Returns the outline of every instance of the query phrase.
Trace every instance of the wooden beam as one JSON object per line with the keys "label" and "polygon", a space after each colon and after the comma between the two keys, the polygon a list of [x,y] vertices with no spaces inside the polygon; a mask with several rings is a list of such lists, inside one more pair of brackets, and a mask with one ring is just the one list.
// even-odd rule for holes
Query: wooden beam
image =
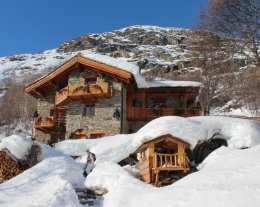
{"label": "wooden beam", "polygon": [[38,96],[43,97],[44,96],[42,92],[37,89],[33,89],[33,92],[37,94]]}

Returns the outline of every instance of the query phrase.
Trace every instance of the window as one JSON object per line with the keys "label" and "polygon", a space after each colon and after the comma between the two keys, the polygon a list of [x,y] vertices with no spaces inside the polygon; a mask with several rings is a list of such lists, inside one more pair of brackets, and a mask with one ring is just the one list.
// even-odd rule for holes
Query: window
{"label": "window", "polygon": [[83,116],[91,116],[95,115],[95,105],[85,105],[83,108]]}
{"label": "window", "polygon": [[90,133],[89,135],[89,139],[93,139],[100,138],[106,135],[105,134],[104,132],[97,132],[99,133],[96,132],[94,133]]}
{"label": "window", "polygon": [[147,99],[147,107],[150,108],[165,108],[166,104],[166,101],[164,97],[154,97],[148,96]]}
{"label": "window", "polygon": [[88,76],[90,77],[85,77],[85,84],[96,84],[97,80],[97,77],[95,76]]}
{"label": "window", "polygon": [[179,96],[170,96],[166,97],[158,96],[151,97],[153,96],[148,96],[147,99],[147,107],[150,108],[180,108],[181,106],[181,101]]}
{"label": "window", "polygon": [[135,107],[142,107],[142,100],[138,99],[134,99],[132,104],[134,108]]}
{"label": "window", "polygon": [[172,97],[167,97],[166,100],[166,108],[179,108],[181,107],[181,103],[180,98],[179,96],[170,96]]}

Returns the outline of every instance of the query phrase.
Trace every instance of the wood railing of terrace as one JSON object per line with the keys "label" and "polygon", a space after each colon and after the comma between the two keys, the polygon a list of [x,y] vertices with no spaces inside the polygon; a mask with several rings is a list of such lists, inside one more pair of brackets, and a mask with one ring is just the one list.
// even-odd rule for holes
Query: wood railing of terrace
{"label": "wood railing of terrace", "polygon": [[155,152],[153,156],[153,167],[152,169],[155,174],[155,185],[157,185],[159,180],[159,175],[160,171],[189,171],[189,168],[186,161],[186,154],[174,153],[176,154],[167,154],[157,153]]}
{"label": "wood railing of terrace", "polygon": [[39,117],[35,118],[35,128],[51,128],[55,127],[56,124],[54,116],[49,116],[51,117]]}
{"label": "wood railing of terrace", "polygon": [[165,116],[179,116],[184,117],[199,116],[200,114],[200,110],[198,109],[193,109],[175,108],[157,108],[159,109],[145,108],[144,110],[140,107],[134,107],[130,110],[128,110],[127,118],[130,120],[140,120],[149,121],[158,117]]}
{"label": "wood railing of terrace", "polygon": [[58,105],[62,103],[66,100],[68,99],[72,101],[79,100],[86,100],[96,98],[109,98],[111,95],[111,89],[109,85],[109,83],[101,82],[102,83],[90,84],[85,84],[69,85],[64,88],[58,92],[56,92],[56,95],[55,104]]}

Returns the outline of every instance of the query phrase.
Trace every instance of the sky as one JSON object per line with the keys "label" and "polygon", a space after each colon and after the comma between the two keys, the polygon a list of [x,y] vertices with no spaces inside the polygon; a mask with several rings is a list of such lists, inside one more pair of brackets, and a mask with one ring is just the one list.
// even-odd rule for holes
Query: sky
{"label": "sky", "polygon": [[65,41],[72,39],[84,34],[106,32],[134,25],[153,25],[165,27],[169,27],[192,28],[196,23],[198,19],[198,14],[201,7],[205,5],[207,0],[115,0],[0,0],[0,56],[4,56],[27,53],[35,53],[50,49],[56,48]]}

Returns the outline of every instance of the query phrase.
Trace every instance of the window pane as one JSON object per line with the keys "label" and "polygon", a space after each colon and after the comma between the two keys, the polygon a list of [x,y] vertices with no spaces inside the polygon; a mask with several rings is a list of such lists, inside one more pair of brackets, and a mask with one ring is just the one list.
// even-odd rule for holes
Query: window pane
{"label": "window pane", "polygon": [[132,106],[133,104],[133,107],[142,107],[142,100],[138,99],[134,99],[133,102]]}
{"label": "window pane", "polygon": [[95,115],[95,105],[87,105],[86,107],[85,105],[84,112],[85,117],[86,116]]}
{"label": "window pane", "polygon": [[167,97],[166,100],[166,108],[181,108],[181,103],[180,105],[181,101],[180,103],[180,97],[178,96],[173,96],[171,97]]}

